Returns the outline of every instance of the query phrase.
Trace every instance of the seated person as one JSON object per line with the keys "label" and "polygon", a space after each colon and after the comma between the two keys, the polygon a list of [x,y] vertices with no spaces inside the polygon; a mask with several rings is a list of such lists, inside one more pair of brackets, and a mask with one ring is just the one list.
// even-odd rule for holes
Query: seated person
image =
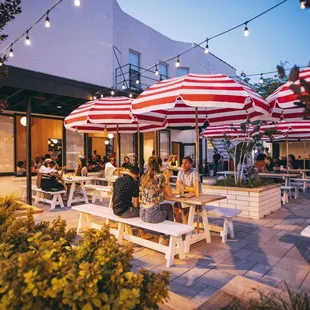
{"label": "seated person", "polygon": [[104,170],[105,166],[105,163],[101,160],[101,156],[100,155],[96,155],[95,160],[93,162],[95,165],[99,167],[99,170]]}
{"label": "seated person", "polygon": [[115,168],[116,166],[115,158],[111,156],[109,158],[111,163]]}
{"label": "seated person", "polygon": [[108,180],[112,178],[115,170],[117,169],[111,164],[110,160],[106,155],[104,158],[104,177]]}
{"label": "seated person", "polygon": [[123,168],[126,169],[131,169],[132,165],[130,162],[130,158],[127,156],[125,156],[124,159],[124,163],[122,165]]}
{"label": "seated person", "polygon": [[87,176],[88,171],[86,166],[86,162],[85,158],[80,157],[78,160],[78,166],[76,170],[75,171],[75,176]]}
{"label": "seated person", "polygon": [[268,156],[266,156],[264,161],[265,163],[265,171],[273,172],[275,167],[274,163],[272,162],[272,158]]}
{"label": "seated person", "polygon": [[17,162],[16,175],[18,176],[22,176],[26,175],[26,169],[23,161],[19,161]]}
{"label": "seated person", "polygon": [[288,155],[288,160],[287,169],[298,169],[298,168],[295,157],[293,154],[289,154],[291,155]]}
{"label": "seated person", "polygon": [[279,159],[278,158],[274,158],[273,157],[272,162],[274,166],[274,171],[280,171],[280,166]]}
{"label": "seated person", "polygon": [[168,166],[172,168],[177,167],[178,167],[177,155],[171,155],[170,162],[169,160]]}
{"label": "seated person", "polygon": [[[113,211],[115,215],[125,218],[139,217],[140,213],[139,204],[139,185],[137,179],[139,175],[139,167],[132,167],[128,175],[125,175],[119,178],[115,181],[113,193]],[[150,234],[146,234],[143,229],[139,229],[140,238],[150,239],[154,237]]]}
{"label": "seated person", "polygon": [[100,169],[99,164],[98,166],[95,162],[94,163],[92,159],[89,159],[88,162],[88,167],[87,165],[88,172],[98,172]]}
{"label": "seated person", "polygon": [[162,170],[164,171],[168,169],[168,163],[169,165],[168,160],[169,159],[165,157],[164,159],[163,168]]}
{"label": "seated person", "polygon": [[44,165],[45,167],[46,168],[41,170],[44,171],[41,176],[41,188],[46,191],[59,191],[64,189],[64,185],[57,181],[57,180],[61,180],[63,172],[63,170],[62,170],[60,175],[56,169],[56,162],[52,161],[49,161]]}
{"label": "seated person", "polygon": [[[191,157],[188,156],[183,158],[182,163],[182,169],[178,172],[177,179],[177,187],[180,193],[188,193],[186,192],[196,193],[196,171],[193,167],[193,161]],[[189,208],[182,208],[181,203],[176,202],[174,205],[174,211],[175,219],[177,222],[182,223],[182,212],[184,217],[183,222],[187,224],[188,220]]]}
{"label": "seated person", "polygon": [[[159,223],[165,220],[173,221],[173,211],[172,207],[170,203],[163,203],[165,199],[165,196],[171,196],[172,192],[169,181],[171,174],[168,170],[164,173],[160,173],[160,168],[158,162],[157,156],[151,156],[148,161],[148,168],[146,173],[142,176],[141,180],[140,203],[140,218],[144,221],[150,223]],[[163,235],[160,235],[159,242],[161,244],[168,245],[170,240],[165,240]]]}

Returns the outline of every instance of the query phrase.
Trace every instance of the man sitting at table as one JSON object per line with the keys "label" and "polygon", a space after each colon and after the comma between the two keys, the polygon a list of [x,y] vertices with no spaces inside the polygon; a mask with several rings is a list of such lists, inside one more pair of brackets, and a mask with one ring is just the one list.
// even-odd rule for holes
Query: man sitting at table
{"label": "man sitting at table", "polygon": [[123,162],[122,167],[126,169],[129,169],[133,166],[132,165],[130,162],[130,158],[127,156],[125,156],[124,159],[124,164]]}
{"label": "man sitting at table", "polygon": [[[113,211],[115,215],[125,218],[139,217],[140,213],[139,204],[139,185],[137,179],[139,175],[139,167],[135,166],[130,168],[130,173],[119,178],[115,181],[112,200],[113,202]],[[139,229],[139,233],[141,238],[148,239],[152,239],[153,237],[151,234],[145,233],[143,229]]]}
{"label": "man sitting at table", "polygon": [[116,169],[110,161],[110,160],[106,155],[104,158],[103,164],[104,162],[104,177],[108,180],[112,178],[113,176],[113,174]]}
{"label": "man sitting at table", "polygon": [[[180,193],[184,193],[188,192],[195,193],[196,191],[196,171],[193,167],[193,161],[191,157],[188,156],[183,158],[182,163],[182,169],[178,172],[177,179],[177,188],[179,189]],[[181,203],[177,202],[174,205],[174,210],[175,220],[180,223],[182,223],[182,212],[184,217],[183,223],[187,223],[188,221],[189,208],[182,208]]]}

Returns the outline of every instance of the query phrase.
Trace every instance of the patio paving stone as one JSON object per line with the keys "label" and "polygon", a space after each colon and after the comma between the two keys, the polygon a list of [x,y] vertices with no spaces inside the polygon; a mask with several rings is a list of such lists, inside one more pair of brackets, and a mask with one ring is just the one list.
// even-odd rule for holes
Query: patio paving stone
{"label": "patio paving stone", "polygon": [[206,288],[191,299],[191,301],[192,301],[198,304],[201,304],[208,300],[210,297],[218,291],[218,288],[213,287],[211,286],[207,286]]}
{"label": "patio paving stone", "polygon": [[193,285],[189,286],[185,286],[181,285],[174,281],[171,281],[170,284],[169,289],[173,292],[182,296],[189,299],[195,296],[200,292],[204,290],[207,286],[206,284],[199,282],[195,282]]}
{"label": "patio paving stone", "polygon": [[236,276],[225,272],[221,270],[212,269],[197,279],[198,282],[202,282],[203,283],[219,289],[229,282],[229,281],[235,277]]}
{"label": "patio paving stone", "polygon": [[185,286],[189,286],[192,285],[195,280],[207,272],[211,270],[209,269],[199,265],[198,265],[194,268],[193,268],[179,276],[175,281],[176,282],[180,284]]}
{"label": "patio paving stone", "polygon": [[233,256],[243,259],[247,257],[251,254],[255,252],[254,251],[242,248],[242,249],[237,252],[233,254]]}

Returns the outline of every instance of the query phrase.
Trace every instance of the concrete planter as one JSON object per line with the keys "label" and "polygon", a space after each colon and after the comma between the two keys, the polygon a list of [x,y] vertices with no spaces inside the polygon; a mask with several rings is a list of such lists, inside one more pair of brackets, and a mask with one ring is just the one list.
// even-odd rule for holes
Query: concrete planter
{"label": "concrete planter", "polygon": [[281,194],[280,185],[276,184],[277,185],[269,185],[256,188],[226,187],[222,186],[202,185],[202,189],[203,193],[210,194],[214,194],[226,196],[227,199],[212,203],[213,206],[223,207],[241,210],[243,212],[239,215],[247,218],[260,219],[274,211],[281,208]]}

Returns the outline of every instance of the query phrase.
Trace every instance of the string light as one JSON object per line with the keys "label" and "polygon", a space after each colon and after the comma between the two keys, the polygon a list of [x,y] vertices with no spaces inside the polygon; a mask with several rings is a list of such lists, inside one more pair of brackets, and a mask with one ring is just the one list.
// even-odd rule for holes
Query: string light
{"label": "string light", "polygon": [[29,31],[27,29],[26,36],[25,44],[29,46],[31,43],[29,35]]}
{"label": "string light", "polygon": [[305,0],[300,0],[300,9],[302,9],[302,10],[306,8]]}
{"label": "string light", "polygon": [[136,81],[136,84],[139,84],[140,82],[140,80],[138,78]]}
{"label": "string light", "polygon": [[10,52],[9,53],[9,57],[13,57],[14,55],[12,46],[14,45],[11,44]]}
{"label": "string light", "polygon": [[113,133],[109,133],[108,136],[109,139],[113,139],[114,138],[114,134]]}
{"label": "string light", "polygon": [[156,63],[155,70],[155,75],[158,76],[158,74],[159,74],[157,65]]}
{"label": "string light", "polygon": [[101,93],[100,98],[103,98],[103,94],[102,95]]}
{"label": "string light", "polygon": [[207,55],[209,52],[209,44],[208,43],[209,39],[206,39],[206,43],[205,52]]}
{"label": "string light", "polygon": [[105,144],[108,145],[109,144],[109,140],[105,140]]}
{"label": "string light", "polygon": [[114,90],[112,90],[111,93],[112,97],[115,93]]}
{"label": "string light", "polygon": [[125,89],[126,88],[125,81],[124,81],[122,85],[122,89]]}
{"label": "string light", "polygon": [[77,7],[79,7],[81,4],[80,0],[74,0],[74,5]]}
{"label": "string light", "polygon": [[50,28],[51,24],[50,25],[49,13],[49,9],[46,14],[45,25],[46,28]]}
{"label": "string light", "polygon": [[129,96],[131,99],[133,95],[130,93]]}
{"label": "string light", "polygon": [[249,30],[247,25],[248,23],[247,21],[245,24],[244,32],[244,36],[247,36],[245,37],[249,36]]}
{"label": "string light", "polygon": [[98,98],[95,96],[93,96],[93,100],[96,100]]}
{"label": "string light", "polygon": [[176,67],[178,68],[180,65],[179,55],[178,57],[177,55]]}
{"label": "string light", "polygon": [[263,74],[261,74],[260,81],[260,83],[264,84],[262,83],[264,83]]}
{"label": "string light", "polygon": [[3,64],[0,60],[0,66],[1,68]]}

